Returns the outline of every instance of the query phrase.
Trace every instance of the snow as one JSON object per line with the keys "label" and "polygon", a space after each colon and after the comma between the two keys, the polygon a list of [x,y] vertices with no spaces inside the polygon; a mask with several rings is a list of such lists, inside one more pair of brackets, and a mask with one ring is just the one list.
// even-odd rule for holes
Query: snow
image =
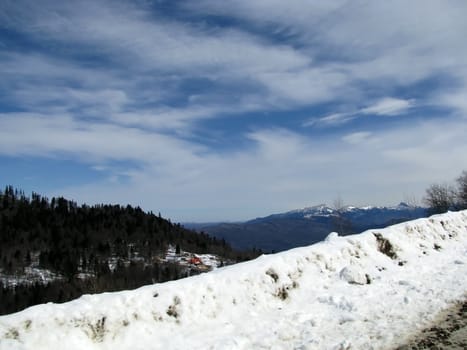
{"label": "snow", "polygon": [[296,209],[288,212],[285,214],[303,214],[308,216],[317,215],[321,215],[319,214],[326,215],[331,214],[335,211],[333,209],[329,207],[325,204],[321,204],[315,206],[307,207],[300,209]]}
{"label": "snow", "polygon": [[21,272],[13,274],[5,274],[0,270],[0,287],[12,288],[21,285],[32,285],[36,283],[47,284],[56,280],[64,279],[62,278],[64,277],[47,269],[36,267],[38,266],[27,266]]}
{"label": "snow", "polygon": [[441,311],[457,300],[465,298],[467,287],[467,210],[420,219],[377,230],[369,230],[358,235],[339,237],[333,232],[324,242],[272,255],[263,256],[253,261],[217,269],[211,272],[181,280],[146,286],[133,291],[87,295],[69,303],[39,305],[18,313],[0,317],[0,349],[16,350],[29,349],[54,349],[66,346],[67,350],[82,349],[286,349],[389,349],[401,344],[410,334],[426,325]]}

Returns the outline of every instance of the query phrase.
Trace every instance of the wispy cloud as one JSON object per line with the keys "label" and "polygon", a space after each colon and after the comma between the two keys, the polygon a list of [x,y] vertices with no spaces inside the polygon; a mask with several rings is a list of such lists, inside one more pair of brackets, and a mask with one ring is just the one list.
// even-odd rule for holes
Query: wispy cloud
{"label": "wispy cloud", "polygon": [[362,132],[357,132],[346,135],[342,138],[344,141],[350,144],[360,144],[364,142],[368,142],[369,141],[372,134],[371,132],[361,131]]}
{"label": "wispy cloud", "polygon": [[344,125],[359,117],[368,115],[387,116],[394,116],[406,114],[409,110],[415,106],[415,100],[411,99],[407,100],[398,98],[385,97],[368,106],[351,112],[335,113],[317,118],[311,118],[305,121],[301,126],[308,127],[316,126],[321,127],[335,127]]}
{"label": "wispy cloud", "polygon": [[162,163],[161,166],[173,157],[186,162],[190,162],[197,152],[204,150],[201,145],[189,144],[179,139],[156,132],[146,131],[140,129],[102,123],[94,123],[78,120],[69,115],[45,115],[29,113],[8,113],[0,115],[1,153],[5,155],[17,155],[56,156],[62,154],[79,158],[84,162],[91,163],[109,160],[133,160],[143,163]]}
{"label": "wispy cloud", "polygon": [[366,114],[385,115],[390,116],[399,115],[404,113],[408,111],[414,104],[414,100],[407,100],[395,98],[387,98],[389,97],[378,100],[375,104],[365,108],[361,109],[360,113]]}
{"label": "wispy cloud", "polygon": [[360,1],[328,1],[324,4],[317,1],[296,0],[287,2],[253,1],[241,0],[220,5],[216,0],[201,0],[195,5],[188,5],[194,10],[232,16],[249,21],[256,27],[281,30],[290,35],[310,57],[331,69],[345,74],[349,85],[358,86],[363,82],[367,88],[375,87],[386,95],[394,86],[408,85],[416,83],[440,74],[447,75],[456,80],[460,79],[465,87],[467,81],[463,61],[467,54],[467,47],[463,44],[463,33],[467,28],[462,14],[467,11],[467,3],[460,1],[452,1],[449,6],[435,0],[426,1],[422,0],[408,2],[400,0],[383,3]]}
{"label": "wispy cloud", "polygon": [[[63,190],[78,199],[99,201],[103,198],[114,200],[125,198],[130,202],[142,204],[147,207],[152,207],[157,203],[163,203],[159,208],[168,215],[190,219],[200,218],[197,208],[209,208],[209,215],[202,217],[242,219],[287,209],[301,207],[311,203],[330,202],[335,194],[340,192],[346,201],[359,205],[367,203],[395,203],[407,193],[422,193],[431,182],[456,177],[458,172],[458,163],[462,161],[467,150],[462,129],[467,125],[455,123],[451,125],[438,121],[421,125],[405,126],[401,129],[373,132],[358,132],[344,136],[341,140],[331,139],[316,141],[286,130],[276,129],[259,130],[247,136],[255,142],[249,148],[229,154],[203,153],[173,159],[161,168],[151,162],[141,169],[133,171],[129,182],[118,186],[102,183]],[[441,140],[438,136],[441,124],[447,132]],[[460,146],[452,150],[453,141]],[[414,135],[421,135],[414,144]],[[439,167],[441,160],[445,166]],[[152,193],[150,198],[144,193]]]}
{"label": "wispy cloud", "polygon": [[[214,82],[222,78],[224,83],[236,86],[242,80],[244,86],[248,84],[265,88],[273,88],[272,83],[263,77],[274,72],[284,74],[291,71],[307,69],[310,58],[291,47],[272,45],[248,33],[234,29],[224,30],[204,29],[164,18],[153,19],[151,12],[124,2],[103,2],[85,1],[76,4],[48,2],[40,7],[31,2],[26,2],[35,9],[31,12],[13,11],[18,13],[14,20],[5,21],[16,29],[52,44],[67,45],[67,53],[74,59],[83,50],[96,52],[104,63],[109,62],[114,74],[122,78],[121,73],[123,68],[129,79],[137,84],[148,83],[150,88],[163,90],[171,89],[166,79],[173,75],[179,79],[194,78]],[[5,10],[18,10],[19,6],[5,4]],[[68,46],[71,41],[74,46]]]}
{"label": "wispy cloud", "polygon": [[456,112],[461,114],[461,116],[467,117],[467,82],[466,85],[461,87],[460,89],[457,89],[448,93],[446,92],[441,92],[434,97],[433,102],[435,104],[454,109]]}
{"label": "wispy cloud", "polygon": [[302,124],[304,127],[321,126],[338,126],[347,123],[356,118],[356,113],[335,113],[319,118],[312,118],[306,121]]}

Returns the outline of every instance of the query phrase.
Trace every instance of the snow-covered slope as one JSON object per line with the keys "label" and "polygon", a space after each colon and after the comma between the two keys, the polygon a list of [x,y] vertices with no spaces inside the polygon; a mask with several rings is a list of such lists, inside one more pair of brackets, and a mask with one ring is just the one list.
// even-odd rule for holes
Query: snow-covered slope
{"label": "snow-covered slope", "polygon": [[441,310],[454,301],[464,297],[467,287],[467,210],[413,221],[378,230],[370,230],[358,235],[343,237],[331,234],[325,242],[272,255],[183,280],[147,286],[133,291],[84,296],[70,303],[39,305],[16,314],[0,317],[0,349],[133,349],[381,349],[392,348],[404,341],[404,337],[426,324]]}

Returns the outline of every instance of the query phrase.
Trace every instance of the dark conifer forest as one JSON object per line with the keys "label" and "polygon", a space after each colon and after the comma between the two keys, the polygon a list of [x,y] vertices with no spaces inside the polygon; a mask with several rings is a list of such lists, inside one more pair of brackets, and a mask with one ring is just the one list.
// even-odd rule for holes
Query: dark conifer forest
{"label": "dark conifer forest", "polygon": [[112,205],[81,205],[61,197],[49,199],[33,192],[30,198],[21,191],[8,186],[0,194],[0,276],[22,276],[31,268],[41,271],[47,271],[52,277],[35,280],[29,280],[9,286],[2,277],[0,292],[0,314],[11,313],[39,303],[50,302],[63,302],[76,298],[83,294],[130,289],[147,284],[177,279],[196,273],[177,263],[163,258],[169,246],[176,246],[177,252],[184,251],[202,254],[206,253],[218,255],[223,263],[231,263],[250,259],[257,256],[258,252],[241,252],[233,250],[225,241],[214,238],[206,234],[192,231],[150,212],[145,212],[139,207]]}

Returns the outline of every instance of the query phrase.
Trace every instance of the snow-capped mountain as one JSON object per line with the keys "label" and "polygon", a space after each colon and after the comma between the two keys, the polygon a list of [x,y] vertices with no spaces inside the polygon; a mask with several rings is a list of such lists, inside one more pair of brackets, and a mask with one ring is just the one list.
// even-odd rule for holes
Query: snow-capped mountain
{"label": "snow-capped mountain", "polygon": [[369,228],[378,228],[401,222],[426,216],[427,212],[425,208],[400,203],[399,205],[390,207],[376,207],[372,206],[360,207],[347,206],[339,210],[334,209],[324,204],[267,216],[240,223],[224,223],[211,225],[199,226],[195,229],[204,231],[219,238],[223,238],[237,248],[257,248],[267,252],[284,250],[318,242],[324,239],[329,232],[335,231],[342,235],[360,232]]}
{"label": "snow-capped mountain", "polygon": [[399,224],[383,229],[372,229],[357,235],[341,237],[334,233],[329,235],[325,241],[310,246],[261,257],[255,260],[216,270],[209,273],[171,282],[146,286],[133,291],[87,295],[69,303],[37,305],[19,313],[0,317],[0,350],[85,349],[95,350],[184,349],[383,349],[396,348],[415,332],[428,325],[436,318],[437,313],[464,297],[467,290],[465,278],[467,274],[467,211],[434,216]]}
{"label": "snow-capped mountain", "polygon": [[319,216],[348,215],[358,213],[361,215],[371,213],[369,212],[386,213],[397,213],[399,217],[400,215],[406,216],[408,212],[412,215],[419,213],[425,213],[426,209],[422,207],[415,206],[411,206],[401,201],[397,206],[365,206],[363,207],[347,206],[337,209],[327,206],[326,204],[322,204],[305,208],[292,210],[284,213],[270,215],[264,218],[259,218],[259,220],[267,218],[280,217],[298,217],[309,218]]}

